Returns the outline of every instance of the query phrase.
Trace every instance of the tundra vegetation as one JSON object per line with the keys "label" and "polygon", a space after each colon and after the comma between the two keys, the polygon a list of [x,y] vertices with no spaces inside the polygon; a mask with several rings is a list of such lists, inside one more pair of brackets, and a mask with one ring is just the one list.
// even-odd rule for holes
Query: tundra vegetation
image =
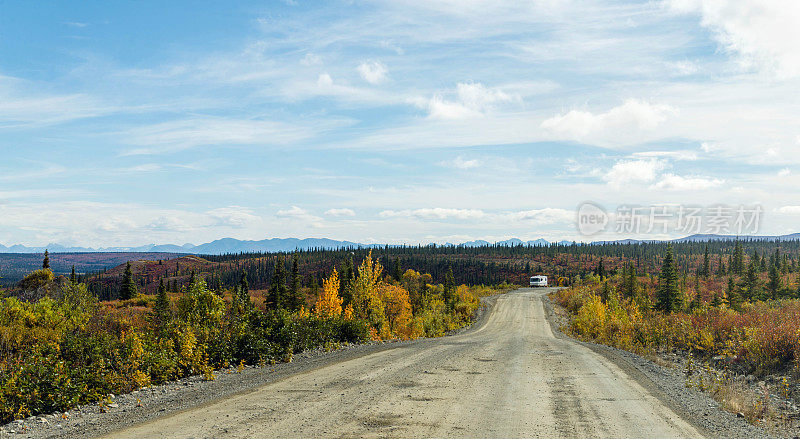
{"label": "tundra vegetation", "polygon": [[611,274],[592,273],[574,280],[571,286],[554,294],[555,301],[567,309],[571,316],[567,330],[577,337],[646,355],[673,352],[681,353],[686,359],[687,385],[697,385],[704,390],[712,390],[727,407],[735,412],[741,412],[753,422],[765,415],[769,398],[742,403],[728,385],[733,376],[752,375],[761,379],[772,374],[800,377],[800,285],[798,263],[792,256],[777,250],[769,254],[755,252],[748,256],[737,242],[728,257],[713,257],[706,249],[692,271],[677,266],[672,246],[667,247],[658,273],[638,273],[634,260],[620,261],[620,269]]}
{"label": "tundra vegetation", "polygon": [[335,268],[323,281],[321,288],[301,287],[296,258],[292,269],[285,270],[286,258],[279,256],[268,291],[251,292],[246,270],[241,270],[233,289],[210,288],[203,276],[191,273],[187,282],[174,292],[162,278],[154,295],[144,295],[137,291],[134,271],[128,263],[121,277],[120,300],[100,302],[73,273],[70,279],[52,274],[47,258],[43,266],[20,281],[13,294],[0,300],[0,422],[67,409],[76,405],[99,401],[108,395],[197,374],[213,380],[215,368],[246,364],[258,365],[291,360],[293,354],[315,347],[333,348],[339,344],[398,338],[436,337],[469,323],[479,304],[479,298],[497,291],[489,287],[456,285],[451,277],[436,285],[430,275],[407,269],[397,277],[385,274],[383,266],[367,252],[361,264],[343,279]]}

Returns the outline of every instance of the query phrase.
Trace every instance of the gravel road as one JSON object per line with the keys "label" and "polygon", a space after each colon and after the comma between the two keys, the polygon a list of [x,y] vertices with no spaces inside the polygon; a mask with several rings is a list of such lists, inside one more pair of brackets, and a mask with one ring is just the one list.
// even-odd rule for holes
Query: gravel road
{"label": "gravel road", "polygon": [[550,289],[522,289],[498,297],[490,313],[479,326],[460,335],[405,344],[310,370],[235,396],[189,409],[112,433],[107,437],[124,438],[173,437],[571,437],[707,437],[705,429],[686,420],[612,361],[580,343],[554,336],[545,314],[542,297]]}
{"label": "gravel road", "polygon": [[552,306],[545,296],[554,289],[522,289],[489,298],[473,327],[449,337],[352,346],[333,352],[311,351],[296,356],[293,363],[218,372],[218,379],[207,383],[196,377],[116,397],[111,407],[86,406],[61,414],[31,418],[0,428],[0,437],[33,438],[267,437],[403,437],[717,437],[754,439],[768,437],[763,431],[716,407],[716,403],[704,394],[684,387],[679,373],[627,352],[573,340],[557,331]]}

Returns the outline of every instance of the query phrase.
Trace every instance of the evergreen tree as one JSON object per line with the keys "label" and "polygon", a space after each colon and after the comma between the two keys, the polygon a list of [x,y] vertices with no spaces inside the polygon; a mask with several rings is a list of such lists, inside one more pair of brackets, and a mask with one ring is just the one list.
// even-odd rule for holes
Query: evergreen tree
{"label": "evergreen tree", "polygon": [[663,261],[661,272],[659,276],[659,282],[657,292],[657,299],[656,308],[661,311],[666,312],[677,311],[680,307],[679,280],[677,270],[675,264],[673,253],[673,247],[671,243],[667,246],[667,253]]}
{"label": "evergreen tree", "polygon": [[623,269],[622,292],[625,297],[631,298],[636,296],[638,291],[638,280],[635,267],[633,263],[628,263]]}
{"label": "evergreen tree", "polygon": [[298,258],[295,254],[293,258],[292,265],[290,282],[288,306],[289,310],[295,311],[306,305],[305,299],[301,290],[301,280],[299,270],[299,265]]}
{"label": "evergreen tree", "polygon": [[444,279],[444,288],[443,297],[445,302],[451,309],[454,305],[455,293],[455,280],[453,271],[451,266],[449,266]]}
{"label": "evergreen tree", "polygon": [[246,271],[242,269],[240,274],[240,278],[238,284],[239,290],[240,288],[240,293],[245,294],[249,297],[249,284]]}
{"label": "evergreen tree", "polygon": [[166,328],[171,319],[170,301],[167,295],[167,289],[162,278],[159,283],[157,295],[153,311],[153,317],[157,330],[157,335],[162,336]]}
{"label": "evergreen tree", "polygon": [[402,270],[399,257],[394,259],[394,266],[393,275],[394,279],[399,282],[401,280],[402,276]]}
{"label": "evergreen tree", "polygon": [[77,282],[77,276],[75,270],[75,266],[73,265],[71,269],[70,280],[70,281],[72,284],[76,284]]}
{"label": "evergreen tree", "polygon": [[285,263],[283,257],[279,256],[276,260],[275,266],[268,293],[267,300],[275,309],[285,309],[287,305],[287,299],[288,293],[286,283]]}
{"label": "evergreen tree", "polygon": [[771,264],[769,271],[769,277],[767,285],[767,289],[769,293],[772,300],[777,299],[781,288],[781,280],[780,273],[778,267],[778,262]]}
{"label": "evergreen tree", "polygon": [[711,305],[712,307],[716,307],[718,308],[727,305],[727,301],[724,295],[725,294],[718,291],[714,293],[714,296]]}
{"label": "evergreen tree", "polygon": [[603,286],[601,290],[601,294],[600,296],[602,301],[607,303],[609,299],[611,296],[611,287],[609,284],[608,280],[604,280],[606,281],[603,281]]}
{"label": "evergreen tree", "polygon": [[49,251],[46,249],[44,253],[44,255],[42,267],[44,269],[49,269],[50,267]]}
{"label": "evergreen tree", "polygon": [[710,265],[710,258],[708,244],[706,244],[705,249],[703,263],[701,269],[701,276],[705,277],[709,276],[711,272]]}
{"label": "evergreen tree", "polygon": [[190,287],[194,285],[196,282],[196,273],[194,269],[192,269],[190,275],[189,283]]}
{"label": "evergreen tree", "polygon": [[[355,281],[354,270],[354,265],[350,256],[346,256],[342,262],[338,271],[339,279],[339,295],[343,300],[342,307],[345,307],[352,302],[352,285]],[[319,285],[322,285],[321,281]]]}
{"label": "evergreen tree", "polygon": [[134,281],[130,262],[128,262],[125,271],[123,275],[122,284],[119,295],[120,299],[125,300],[133,298],[137,296],[137,289],[136,285]]}
{"label": "evergreen tree", "polygon": [[758,263],[757,261],[751,261],[748,267],[747,273],[745,274],[743,283],[746,293],[746,298],[751,301],[759,299],[760,293],[760,284],[756,267]]}
{"label": "evergreen tree", "polygon": [[606,275],[605,269],[604,267],[603,258],[600,258],[597,266],[596,273],[599,277],[601,281],[605,279]]}
{"label": "evergreen tree", "polygon": [[736,240],[734,251],[730,267],[733,272],[738,275],[742,275],[744,271],[744,255],[742,246],[740,241]]}
{"label": "evergreen tree", "polygon": [[741,305],[743,300],[736,287],[733,277],[729,277],[727,287],[726,292],[729,302],[731,308],[737,311],[741,311]]}
{"label": "evergreen tree", "polygon": [[718,258],[718,264],[717,275],[720,276],[726,275],[727,273],[726,267],[723,259],[721,255]]}

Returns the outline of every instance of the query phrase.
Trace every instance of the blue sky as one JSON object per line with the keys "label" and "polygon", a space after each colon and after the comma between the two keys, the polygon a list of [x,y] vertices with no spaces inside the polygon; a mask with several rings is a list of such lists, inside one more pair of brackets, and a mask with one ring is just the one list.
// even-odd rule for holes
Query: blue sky
{"label": "blue sky", "polygon": [[[792,0],[540,1],[412,0],[303,2],[299,0],[267,2],[1,2],[0,12],[0,243],[38,245],[49,243],[98,246],[204,242],[219,238],[326,237],[364,242],[455,242],[476,239],[582,239],[574,225],[576,205],[589,199],[612,211],[619,205],[762,205],[761,233],[799,232],[800,148],[800,6]],[[647,237],[678,236],[675,230]],[[610,232],[591,239],[619,237]]]}

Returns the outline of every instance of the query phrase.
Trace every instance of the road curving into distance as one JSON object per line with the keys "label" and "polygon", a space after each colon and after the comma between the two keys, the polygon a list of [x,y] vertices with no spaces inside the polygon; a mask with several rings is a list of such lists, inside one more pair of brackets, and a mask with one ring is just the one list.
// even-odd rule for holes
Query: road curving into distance
{"label": "road curving into distance", "polygon": [[484,437],[489,438],[528,437],[703,437],[702,433],[608,359],[573,340],[555,337],[545,316],[542,296],[553,290],[546,289],[522,289],[499,296],[482,324],[462,334],[407,344],[300,373],[253,390],[111,433],[108,437],[121,438],[178,437],[311,437],[315,438],[370,437]]}

